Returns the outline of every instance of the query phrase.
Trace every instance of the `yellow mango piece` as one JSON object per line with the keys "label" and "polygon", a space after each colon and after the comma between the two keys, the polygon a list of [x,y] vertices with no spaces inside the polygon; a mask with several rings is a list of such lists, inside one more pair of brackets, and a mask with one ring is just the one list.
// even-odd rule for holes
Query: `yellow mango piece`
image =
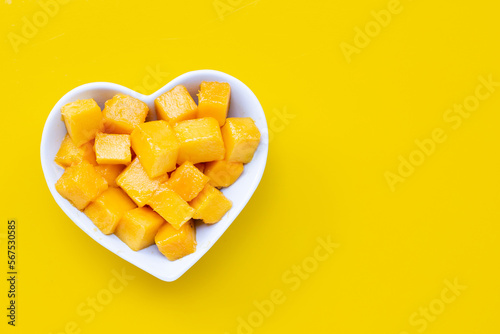
{"label": "yellow mango piece", "polygon": [[169,179],[169,174],[167,173],[164,174],[155,178],[154,180],[156,180],[161,184],[162,184],[168,181]]}
{"label": "yellow mango piece", "polygon": [[173,127],[179,141],[180,145],[177,162],[180,165],[186,161],[189,161],[194,164],[198,164],[197,163],[224,159],[225,150],[218,121],[211,117],[183,121],[178,123]]}
{"label": "yellow mango piece", "polygon": [[225,160],[236,162],[247,163],[251,161],[260,141],[260,132],[251,118],[227,118],[225,124],[221,129],[222,135],[225,145]]}
{"label": "yellow mango piece", "polygon": [[56,155],[54,161],[62,167],[65,168],[80,163],[83,159],[95,166],[97,165],[96,159],[93,147],[93,140],[86,143],[79,147],[77,147],[71,139],[67,133]]}
{"label": "yellow mango piece", "polygon": [[172,171],[176,168],[176,164],[179,148],[179,143],[171,126],[165,121],[162,120],[158,121],[147,122],[140,125],[135,128],[131,135],[132,148],[139,158],[146,171],[152,179],[166,173]]}
{"label": "yellow mango piece", "polygon": [[87,99],[85,100],[80,100],[64,105],[61,109],[61,114],[66,126],[67,131],[76,146],[80,146],[94,138],[96,133],[104,130],[103,121],[101,109],[93,99]]}
{"label": "yellow mango piece", "polygon": [[92,164],[92,165],[97,166],[98,164],[96,160],[96,157],[94,149],[94,140],[92,140],[79,147],[83,150],[83,160],[85,160]]}
{"label": "yellow mango piece", "polygon": [[114,233],[117,226],[124,213],[137,207],[127,194],[122,189],[113,187],[106,190],[89,205],[85,208],[84,212],[102,232],[103,233],[108,235]]}
{"label": "yellow mango piece", "polygon": [[116,179],[125,168],[125,166],[123,165],[97,165],[99,166],[95,166],[95,168],[99,174],[103,176],[106,180],[108,184],[109,187],[118,187],[117,182],[116,184]]}
{"label": "yellow mango piece", "polygon": [[115,134],[97,133],[95,140],[94,148],[96,156],[96,160],[98,164],[129,164],[131,161],[131,144],[130,135],[126,134]]}
{"label": "yellow mango piece", "polygon": [[183,200],[181,196],[167,186],[167,184],[162,184],[150,198],[147,203],[151,207],[176,229],[178,229],[193,217],[194,209],[189,206],[187,202]]}
{"label": "yellow mango piece", "polygon": [[136,208],[126,212],[122,217],[115,231],[116,236],[119,238],[133,250],[136,251],[146,248],[155,243],[155,235],[157,234],[158,230],[165,221],[161,216],[148,207],[142,207],[140,208]]}
{"label": "yellow mango piece", "polygon": [[175,229],[171,224],[164,224],[158,231],[155,237],[155,242],[160,252],[167,257],[167,260],[174,261],[195,252],[197,243],[196,240],[195,229],[193,221],[191,220],[179,229]]}
{"label": "yellow mango piece", "polygon": [[83,156],[84,152],[82,148],[76,146],[68,134],[66,134],[55,157],[54,161],[59,165],[64,168],[68,167],[72,165],[77,164],[83,160]]}
{"label": "yellow mango piece", "polygon": [[155,106],[158,118],[172,123],[176,123],[180,121],[196,118],[197,106],[193,99],[184,85],[178,85],[171,90],[163,94],[155,99]]}
{"label": "yellow mango piece", "polygon": [[139,158],[135,158],[130,165],[126,167],[120,175],[116,178],[116,182],[132,199],[139,207],[143,207],[156,190],[165,179],[164,174],[158,178],[151,179],[148,175],[140,162]]}
{"label": "yellow mango piece", "polygon": [[134,127],[144,122],[148,114],[149,110],[147,104],[137,99],[125,94],[117,94],[111,99],[105,102],[105,107],[103,110],[103,116],[105,128],[108,133],[125,134],[129,134],[133,131]]}
{"label": "yellow mango piece", "polygon": [[242,173],[244,169],[243,163],[239,162],[229,162],[225,160],[220,160],[206,163],[204,174],[210,178],[209,184],[216,188],[227,187],[233,184],[239,177]]}
{"label": "yellow mango piece", "polygon": [[198,111],[197,116],[198,118],[207,117],[213,117],[219,122],[219,126],[223,126],[225,122],[229,108],[231,91],[229,83],[211,82],[202,81],[198,97]]}
{"label": "yellow mango piece", "polygon": [[209,184],[208,183],[205,187],[195,199],[190,202],[191,207],[195,209],[195,214],[194,212],[193,218],[203,220],[204,223],[209,224],[213,224],[220,221],[225,214],[232,206],[232,202],[225,197],[223,193]]}
{"label": "yellow mango piece", "polygon": [[55,187],[61,196],[67,199],[76,207],[80,210],[83,210],[88,204],[99,196],[102,192],[108,188],[106,180],[96,171],[95,167],[85,160],[76,165],[68,167],[63,174],[60,179],[56,182]]}
{"label": "yellow mango piece", "polygon": [[200,170],[200,172],[204,173],[205,165],[205,163],[200,163],[193,165]]}
{"label": "yellow mango piece", "polygon": [[196,168],[193,164],[189,162],[185,162],[172,173],[169,180],[167,182],[168,187],[173,190],[182,197],[182,200],[189,201],[196,197],[200,191],[204,188],[205,184],[209,181],[209,177],[206,176]]}

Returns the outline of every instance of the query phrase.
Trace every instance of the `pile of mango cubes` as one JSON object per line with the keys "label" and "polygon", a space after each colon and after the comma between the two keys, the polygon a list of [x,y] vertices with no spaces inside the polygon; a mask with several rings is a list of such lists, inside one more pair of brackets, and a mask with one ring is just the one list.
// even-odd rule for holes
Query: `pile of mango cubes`
{"label": "pile of mango cubes", "polygon": [[67,131],[54,161],[66,170],[54,186],[59,194],[85,213],[104,234],[115,234],[133,250],[137,251],[156,244],[160,252],[172,261],[193,253],[196,249],[195,219],[204,224],[213,224],[221,220],[233,205],[219,189],[233,184],[243,172],[245,164],[251,161],[260,141],[260,132],[251,118],[227,118],[231,95],[230,85],[226,83],[203,81],[200,86],[197,105],[185,87],[181,84],[155,99],[155,109],[158,120],[145,122],[149,109],[146,103],[128,95],[118,94],[106,102],[103,111],[93,99],[80,100],[64,105],[61,112]]}

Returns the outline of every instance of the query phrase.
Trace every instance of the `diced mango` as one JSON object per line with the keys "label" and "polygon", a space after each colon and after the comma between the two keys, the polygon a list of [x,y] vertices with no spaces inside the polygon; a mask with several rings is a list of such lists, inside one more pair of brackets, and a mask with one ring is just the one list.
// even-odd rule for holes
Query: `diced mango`
{"label": "diced mango", "polygon": [[183,200],[181,196],[167,186],[167,184],[162,184],[150,198],[147,203],[151,207],[176,229],[178,229],[193,217],[194,209],[189,206],[187,202]]}
{"label": "diced mango", "polygon": [[59,194],[71,202],[76,207],[81,210],[85,208],[88,204],[99,196],[108,186],[106,180],[96,171],[95,167],[85,160],[76,165],[68,167],[63,174],[60,179],[56,182],[55,187]]}
{"label": "diced mango", "polygon": [[101,109],[93,99],[87,99],[85,100],[80,100],[64,105],[61,110],[62,117],[65,123],[69,135],[76,146],[80,146],[94,138],[96,133],[103,130],[103,121]]}
{"label": "diced mango", "polygon": [[187,90],[186,87],[182,85],[178,85],[168,92],[165,93],[155,99],[155,106],[158,118],[169,122],[173,124],[181,121],[196,118],[197,106],[193,99]]}
{"label": "diced mango", "polygon": [[116,182],[132,199],[139,207],[143,207],[159,186],[165,179],[164,175],[157,178],[151,179],[148,175],[140,162],[139,158],[135,158],[127,168],[116,178]]}
{"label": "diced mango", "polygon": [[137,99],[125,94],[117,94],[111,99],[105,102],[105,107],[103,110],[103,116],[105,128],[108,133],[129,134],[133,131],[134,127],[144,122],[148,114],[149,110],[147,104]]}
{"label": "diced mango", "polygon": [[207,117],[213,117],[219,122],[219,126],[223,126],[225,122],[229,108],[231,91],[230,86],[228,83],[202,81],[198,97],[198,111],[197,116],[198,118]]}
{"label": "diced mango", "polygon": [[227,118],[225,125],[221,128],[222,135],[225,145],[225,160],[229,161],[247,163],[251,161],[260,141],[260,133],[253,120],[247,117],[248,118]]}
{"label": "diced mango", "polygon": [[205,187],[195,199],[190,202],[190,205],[196,210],[192,218],[203,220],[204,223],[209,224],[213,224],[221,220],[225,214],[232,206],[232,202],[225,197],[223,193],[209,184],[208,183]]}
{"label": "diced mango", "polygon": [[117,182],[116,184],[116,179],[125,168],[125,166],[123,165],[99,165],[94,167],[97,169],[95,170],[105,178],[107,182],[109,187],[118,187]]}
{"label": "diced mango", "polygon": [[153,179],[159,182],[161,184],[162,184],[168,181],[169,179],[169,175],[169,174],[167,173],[163,174]]}
{"label": "diced mango", "polygon": [[137,207],[135,204],[125,192],[121,189],[112,187],[103,192],[98,198],[85,208],[84,212],[104,234],[110,234],[114,233],[117,226],[124,213]]}
{"label": "diced mango", "polygon": [[96,156],[96,160],[98,164],[129,164],[131,161],[131,146],[130,135],[126,134],[115,134],[97,133],[95,140],[94,148]]}
{"label": "diced mango", "polygon": [[196,168],[193,164],[189,162],[185,162],[172,173],[167,183],[168,187],[173,190],[182,197],[185,201],[189,201],[196,197],[200,191],[204,188],[205,184],[209,181],[209,177],[206,176]]}
{"label": "diced mango", "polygon": [[205,165],[205,163],[200,163],[193,165],[200,170],[200,172],[204,173]]}
{"label": "diced mango", "polygon": [[131,135],[132,148],[139,158],[146,171],[151,178],[157,177],[176,168],[176,164],[179,148],[179,143],[174,132],[171,127],[166,121],[161,120],[157,121],[147,122],[140,125],[135,128]]}
{"label": "diced mango", "polygon": [[180,143],[180,145],[177,162],[180,165],[186,161],[189,161],[194,164],[198,163],[223,159],[225,151],[220,129],[219,124],[214,118],[210,117],[188,120],[177,123],[174,127],[175,132]]}
{"label": "diced mango", "polygon": [[196,240],[196,234],[193,221],[191,220],[179,229],[175,229],[171,224],[164,224],[158,231],[155,237],[155,242],[160,252],[167,257],[168,260],[173,261],[195,252],[197,243]]}
{"label": "diced mango", "polygon": [[71,138],[66,134],[55,157],[54,161],[59,165],[65,168],[75,164],[77,164],[83,160],[83,149],[75,145]]}
{"label": "diced mango", "polygon": [[83,150],[83,160],[85,160],[92,164],[92,165],[97,166],[98,164],[96,160],[96,155],[94,149],[94,140],[92,140],[79,147]]}
{"label": "diced mango", "polygon": [[79,147],[77,147],[71,139],[67,133],[56,155],[54,161],[62,167],[65,168],[80,163],[83,159],[95,166],[97,165],[96,159],[93,147],[93,140],[86,143]]}
{"label": "diced mango", "polygon": [[140,208],[136,208],[126,212],[120,221],[115,231],[116,236],[119,238],[133,250],[136,251],[146,248],[155,243],[155,235],[157,234],[158,230],[165,221],[161,216],[148,207],[142,207]]}
{"label": "diced mango", "polygon": [[206,163],[204,174],[210,178],[209,183],[214,187],[219,188],[223,187],[227,187],[233,184],[239,177],[242,173],[244,169],[243,163],[239,162],[229,162],[225,160],[215,161]]}

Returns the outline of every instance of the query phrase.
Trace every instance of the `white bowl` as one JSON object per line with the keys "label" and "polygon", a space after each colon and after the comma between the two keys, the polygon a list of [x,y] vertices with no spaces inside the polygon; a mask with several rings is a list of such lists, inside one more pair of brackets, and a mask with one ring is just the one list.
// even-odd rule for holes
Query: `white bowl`
{"label": "white bowl", "polygon": [[[49,114],[44,127],[41,144],[41,161],[43,172],[49,189],[57,203],[70,219],[92,238],[107,249],[129,262],[158,278],[165,281],[174,281],[182,275],[202,257],[214,244],[236,218],[252,196],[260,181],[265,168],[268,150],[268,129],[264,112],[256,96],[247,86],[237,79],[227,74],[218,71],[208,70],[200,70],[186,73],[178,77],[153,94],[148,96],[136,92],[130,89],[117,84],[101,82],[85,84],[70,91],[60,99]],[[176,261],[171,262],[160,253],[155,245],[137,252],[133,251],[115,235],[104,235],[83,212],[79,211],[56,191],[55,184],[62,174],[64,170],[54,162],[54,158],[66,133],[66,129],[60,113],[62,106],[75,100],[93,98],[103,109],[105,101],[111,98],[118,93],[128,94],[147,103],[152,113],[152,119],[156,119],[154,112],[154,99],[165,92],[180,84],[184,84],[197,103],[197,93],[202,80],[209,81],[229,82],[231,89],[231,102],[228,117],[251,117],[255,122],[261,133],[261,142],[251,162],[247,164],[241,177],[230,187],[223,189],[223,193],[233,202],[233,206],[219,222],[213,225],[198,225],[196,230],[197,246],[196,252]]]}

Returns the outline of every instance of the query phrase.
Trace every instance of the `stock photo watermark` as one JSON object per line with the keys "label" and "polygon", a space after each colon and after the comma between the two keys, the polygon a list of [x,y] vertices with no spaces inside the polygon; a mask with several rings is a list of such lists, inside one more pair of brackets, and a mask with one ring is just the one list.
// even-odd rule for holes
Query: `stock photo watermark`
{"label": "stock photo watermark", "polygon": [[[373,39],[377,38],[383,31],[386,28],[391,24],[394,18],[402,13],[405,7],[401,0],[389,0],[384,9],[378,10],[372,10],[370,13],[371,18],[363,27],[355,26],[353,29],[355,34],[352,40],[347,42],[346,41],[342,41],[339,46],[344,57],[349,65],[352,61],[353,56],[358,55],[369,46]],[[405,0],[410,2],[413,0]]]}
{"label": "stock photo watermark", "polygon": [[133,89],[138,92],[145,95],[149,94],[157,90],[162,87],[170,76],[170,73],[162,70],[159,64],[157,64],[153,67],[148,65],[145,69],[146,75],[144,76],[140,85],[134,87]]}
{"label": "stock photo watermark", "polygon": [[[275,312],[278,306],[286,302],[287,298],[287,294],[298,290],[306,280],[310,278],[312,274],[318,270],[321,264],[329,259],[340,245],[332,241],[331,236],[319,237],[316,240],[317,244],[314,249],[311,255],[304,258],[299,264],[295,264],[283,272],[281,279],[282,283],[286,285],[286,289],[275,288],[269,293],[268,297],[261,300],[254,300],[252,303],[253,310],[244,316],[238,316],[236,320],[237,324],[234,333],[239,334],[252,334],[257,329],[263,325],[266,319],[270,318]],[[230,334],[230,332],[225,332],[225,334]]]}
{"label": "stock photo watermark", "polygon": [[40,8],[31,15],[26,15],[21,18],[20,27],[16,31],[12,31],[8,33],[7,37],[15,53],[18,53],[23,46],[29,44],[39,33],[43,28],[49,24],[50,20],[58,15],[63,5],[64,6],[74,0],[38,0],[37,3]]}
{"label": "stock photo watermark", "polygon": [[250,2],[245,0],[214,0],[212,3],[214,9],[217,15],[220,20],[224,20],[228,16],[242,9],[252,5],[256,5],[260,0],[255,0]]}
{"label": "stock photo watermark", "polygon": [[398,155],[398,168],[394,171],[386,171],[384,174],[385,179],[391,191],[395,192],[398,184],[403,183],[416,172],[417,168],[421,166],[436,152],[437,148],[447,140],[451,131],[456,131],[462,126],[464,121],[470,118],[474,112],[478,110],[482,103],[490,98],[496,92],[496,88],[500,86],[500,82],[494,81],[492,73],[487,76],[478,76],[479,81],[472,94],[464,98],[462,102],[455,104],[444,112],[442,117],[444,122],[449,128],[439,127],[434,128],[426,138],[414,140],[415,147],[408,155]]}
{"label": "stock photo watermark", "polygon": [[89,297],[78,305],[76,309],[76,313],[79,318],[76,320],[69,321],[64,325],[62,329],[55,332],[51,332],[48,334],[78,334],[82,332],[82,324],[87,324],[93,321],[100,312],[104,311],[107,306],[112,302],[115,296],[123,291],[135,277],[127,273],[123,267],[120,272],[113,269],[111,272],[112,276],[105,287],[99,290],[96,294]]}
{"label": "stock photo watermark", "polygon": [[7,234],[1,234],[0,239],[6,241],[7,267],[6,275],[8,284],[7,293],[8,301],[6,311],[7,309],[7,324],[11,326],[16,326],[18,302],[17,298],[18,292],[18,261],[17,256],[19,247],[18,246],[18,223],[16,219],[7,219],[6,230]]}
{"label": "stock photo watermark", "polygon": [[434,298],[427,304],[418,308],[418,310],[411,314],[408,321],[413,331],[402,331],[398,334],[403,334],[422,333],[426,331],[430,325],[436,321],[440,315],[444,313],[449,305],[455,302],[467,288],[467,286],[459,283],[457,277],[453,281],[446,279],[444,281],[444,287],[441,291],[438,297]]}
{"label": "stock photo watermark", "polygon": [[296,114],[289,112],[287,106],[284,106],[280,108],[274,108],[271,113],[267,115],[268,123],[268,143],[270,143],[274,140],[276,135],[283,132],[287,127],[291,124],[292,120],[296,118]]}

